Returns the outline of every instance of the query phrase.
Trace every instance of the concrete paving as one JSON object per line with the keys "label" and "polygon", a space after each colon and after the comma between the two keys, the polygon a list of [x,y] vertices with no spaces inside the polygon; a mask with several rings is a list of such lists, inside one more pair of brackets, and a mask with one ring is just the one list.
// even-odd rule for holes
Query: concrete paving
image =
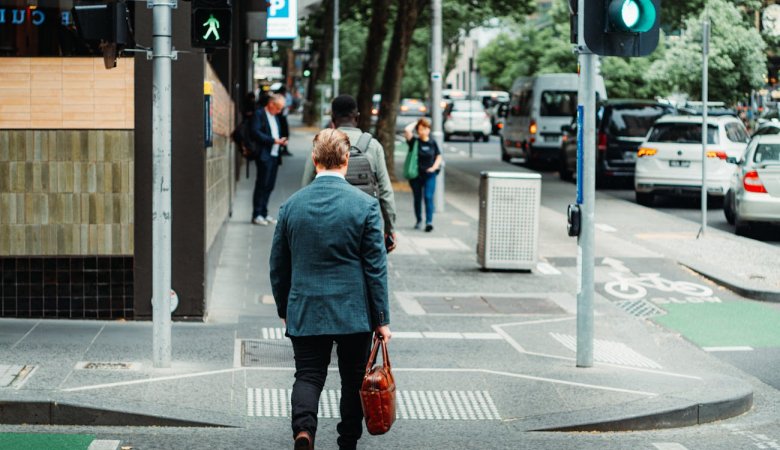
{"label": "concrete paving", "polygon": [[[390,256],[391,326],[396,336],[389,345],[399,391],[399,419],[394,431],[408,448],[421,448],[433,442],[447,442],[463,423],[503,435],[509,449],[515,433],[533,430],[592,431],[653,429],[694,425],[734,417],[750,410],[754,402],[778,405],[778,392],[705,352],[693,344],[598,293],[595,300],[596,325],[593,368],[576,368],[576,275],[571,268],[577,251],[558,212],[544,206],[541,211],[540,262],[547,263],[530,272],[483,272],[476,263],[477,195],[473,177],[457,176],[455,165],[448,181],[447,209],[435,216],[433,234],[414,230],[411,196],[400,182],[396,194],[400,248]],[[130,322],[0,320],[0,372],[28,366],[22,377],[0,386],[0,423],[15,424],[209,426],[259,429],[273,441],[287,442],[289,408],[287,400],[293,379],[292,346],[282,337],[268,278],[268,252],[274,228],[250,225],[252,178],[245,180],[242,170],[232,217],[228,224],[206,323],[176,323],[173,327],[173,367],[155,370],[151,362],[151,323]],[[776,287],[778,271],[767,273],[780,259],[771,247],[751,248],[742,238],[714,233],[704,241],[693,241],[689,223],[659,215],[652,236],[639,236],[648,229],[638,229],[629,240],[600,231],[597,283],[615,269],[617,258],[643,256],[680,261],[702,273],[725,255],[741,268],[732,284],[769,292]],[[271,202],[271,215],[297,187],[313,133],[299,129],[291,141],[292,157],[285,159]],[[321,405],[322,425],[331,428],[337,417],[338,375],[331,371]],[[400,437],[405,429],[433,422],[416,441]],[[630,226],[624,216],[609,222]],[[765,282],[744,274],[765,274]],[[717,270],[706,275],[722,282]],[[448,448],[474,448],[461,442]],[[382,442],[372,437],[360,445]]]}

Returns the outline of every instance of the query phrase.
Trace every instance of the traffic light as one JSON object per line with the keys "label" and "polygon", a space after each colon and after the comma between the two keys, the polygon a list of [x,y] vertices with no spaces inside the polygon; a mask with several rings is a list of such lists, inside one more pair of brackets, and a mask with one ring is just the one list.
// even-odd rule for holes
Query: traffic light
{"label": "traffic light", "polygon": [[578,12],[583,15],[584,25],[584,40],[586,45],[593,53],[604,56],[638,57],[648,55],[656,48],[659,40],[660,9],[660,0],[585,0],[584,11]]}
{"label": "traffic light", "polygon": [[97,50],[103,52],[105,67],[108,69],[116,67],[116,59],[119,53],[127,46],[132,45],[132,38],[128,27],[129,13],[124,0],[120,0],[112,3],[102,3],[95,1],[77,1],[74,5],[72,11],[79,36],[91,46]]}
{"label": "traffic light", "polygon": [[197,48],[230,48],[232,13],[230,0],[192,0],[191,28],[191,46]]}

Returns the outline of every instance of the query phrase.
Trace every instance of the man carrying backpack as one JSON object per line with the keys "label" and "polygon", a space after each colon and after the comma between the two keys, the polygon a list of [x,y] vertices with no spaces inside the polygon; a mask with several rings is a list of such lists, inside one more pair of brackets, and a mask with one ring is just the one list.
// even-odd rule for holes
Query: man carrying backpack
{"label": "man carrying backpack", "polygon": [[[340,95],[333,100],[331,106],[332,123],[334,127],[347,134],[351,144],[350,169],[346,177],[350,182],[371,195],[375,195],[379,201],[384,223],[384,230],[386,247],[388,252],[396,248],[395,222],[396,218],[394,196],[392,186],[386,165],[383,146],[368,133],[363,133],[357,126],[359,114],[356,100],[351,95]],[[316,175],[313,161],[308,157],[302,180],[302,186],[306,186],[312,182]],[[359,159],[366,159],[371,173],[363,173]],[[356,180],[368,180],[366,182]]]}

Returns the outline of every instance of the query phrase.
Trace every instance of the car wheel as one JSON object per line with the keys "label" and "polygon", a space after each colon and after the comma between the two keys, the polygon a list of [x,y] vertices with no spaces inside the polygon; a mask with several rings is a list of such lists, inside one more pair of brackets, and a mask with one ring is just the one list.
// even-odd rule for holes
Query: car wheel
{"label": "car wheel", "polygon": [[490,135],[486,134],[481,135],[483,143],[484,142],[489,142],[490,138]]}
{"label": "car wheel", "polygon": [[562,149],[559,158],[559,178],[563,181],[573,181],[573,171],[569,170],[568,165],[568,159],[566,154],[565,149]]}
{"label": "car wheel", "polygon": [[636,198],[636,202],[641,205],[646,206],[652,206],[655,202],[655,195],[652,193],[639,192],[635,192]]}
{"label": "car wheel", "polygon": [[749,236],[751,233],[751,228],[750,223],[746,221],[740,220],[739,216],[735,212],[735,233],[739,236]]}
{"label": "car wheel", "polygon": [[729,190],[727,193],[723,202],[723,208],[725,217],[727,221],[730,225],[735,225],[734,195],[733,191]]}

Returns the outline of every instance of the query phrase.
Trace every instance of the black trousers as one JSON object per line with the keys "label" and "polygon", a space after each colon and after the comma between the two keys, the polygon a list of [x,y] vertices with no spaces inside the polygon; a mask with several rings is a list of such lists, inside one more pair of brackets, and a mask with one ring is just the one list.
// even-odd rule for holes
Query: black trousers
{"label": "black trousers", "polygon": [[275,186],[276,179],[278,168],[278,157],[269,156],[267,159],[261,159],[259,158],[255,160],[257,171],[255,186],[253,193],[253,207],[252,220],[258,216],[266,217],[268,214],[268,205],[270,196]]}
{"label": "black trousers", "polygon": [[308,431],[314,438],[317,427],[317,416],[320,396],[327,376],[327,370],[330,360],[333,343],[337,344],[338,367],[341,380],[341,391],[340,410],[341,422],[337,425],[339,449],[354,449],[362,433],[363,413],[359,393],[372,343],[372,332],[346,335],[331,335],[296,337],[291,337],[294,352],[296,371],[291,400],[293,437],[302,431]]}

